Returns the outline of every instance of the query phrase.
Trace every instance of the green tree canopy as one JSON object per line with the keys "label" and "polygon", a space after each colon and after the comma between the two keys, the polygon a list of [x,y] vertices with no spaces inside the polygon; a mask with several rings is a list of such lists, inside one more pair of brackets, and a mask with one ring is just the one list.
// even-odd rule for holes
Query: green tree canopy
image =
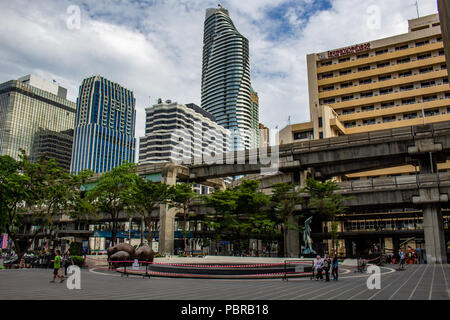
{"label": "green tree canopy", "polygon": [[87,192],[86,196],[91,202],[97,212],[107,214],[111,218],[112,226],[112,233],[111,237],[112,245],[116,245],[118,222],[120,213],[126,214],[128,216],[130,215],[133,207],[137,176],[137,165],[133,163],[125,163],[120,166],[114,168],[110,171],[105,173],[98,177],[95,187]]}
{"label": "green tree canopy", "polygon": [[158,219],[158,217],[153,217],[152,212],[168,202],[173,197],[174,187],[163,183],[156,183],[139,176],[136,179],[136,183],[133,187],[133,203],[135,210],[144,220],[148,230],[148,242],[151,247],[153,239],[151,230],[153,225]]}

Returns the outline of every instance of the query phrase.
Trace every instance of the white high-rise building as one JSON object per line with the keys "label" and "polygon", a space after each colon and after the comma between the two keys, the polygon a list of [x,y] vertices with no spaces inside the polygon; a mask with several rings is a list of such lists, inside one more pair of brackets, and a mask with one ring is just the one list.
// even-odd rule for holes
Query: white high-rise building
{"label": "white high-rise building", "polygon": [[160,100],[157,104],[146,109],[146,125],[145,136],[140,138],[139,160],[139,164],[158,163],[162,162],[183,163],[191,163],[195,161],[199,161],[211,159],[211,162],[215,156],[223,154],[229,150],[229,131],[216,123],[214,117],[210,114],[196,105],[192,104],[183,105],[169,100],[163,102]]}

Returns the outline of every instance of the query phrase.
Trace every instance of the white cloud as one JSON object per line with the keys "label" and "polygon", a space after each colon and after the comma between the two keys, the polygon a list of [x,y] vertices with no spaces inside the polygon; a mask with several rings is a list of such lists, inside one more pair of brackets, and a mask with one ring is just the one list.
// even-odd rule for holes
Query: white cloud
{"label": "white cloud", "polygon": [[[69,90],[69,98],[75,101],[82,78],[96,74],[100,74],[134,91],[137,101],[137,137],[144,135],[146,107],[158,97],[175,100],[184,103],[192,102],[200,104],[203,27],[205,8],[217,6],[217,1],[205,0],[99,1],[65,0],[43,1],[19,0],[10,2],[2,1],[0,5],[0,44],[0,83],[30,73],[35,73],[50,80],[54,79]],[[225,0],[221,3],[229,9],[231,17],[239,31],[250,40],[252,83],[260,98],[260,121],[270,127],[286,125],[289,114],[292,122],[309,121],[306,54],[330,49],[407,32],[407,20],[416,17],[416,10],[411,0],[334,0],[329,10],[303,15],[319,4],[318,0],[304,0],[297,2],[290,0]],[[70,30],[66,27],[67,7],[74,4],[80,6],[82,15],[80,29]],[[367,9],[371,6],[377,6],[380,10],[380,27],[375,29],[369,23]],[[421,16],[437,12],[436,0],[421,0],[420,5]],[[268,15],[268,11],[290,4],[280,15],[287,21],[273,20]],[[289,32],[275,38],[276,30],[283,31],[286,25],[290,26]]]}

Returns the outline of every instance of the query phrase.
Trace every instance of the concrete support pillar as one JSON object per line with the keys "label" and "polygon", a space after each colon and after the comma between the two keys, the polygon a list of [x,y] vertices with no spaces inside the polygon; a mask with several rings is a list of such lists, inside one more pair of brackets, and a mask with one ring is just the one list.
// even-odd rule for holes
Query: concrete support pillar
{"label": "concrete support pillar", "polygon": [[[159,241],[159,253],[167,255],[174,255],[174,228],[175,222],[176,208],[171,208],[167,205],[160,205],[160,211],[159,216],[160,220]],[[177,175],[179,168],[178,166],[172,164],[168,164],[164,169],[162,176],[162,183],[165,183],[169,185],[176,185],[177,179]]]}
{"label": "concrete support pillar", "polygon": [[[286,249],[288,257],[295,258],[300,256],[300,242],[299,231],[297,230],[287,230],[286,239]],[[301,171],[299,173],[300,187],[304,187],[306,184],[306,180],[308,176],[308,171]],[[289,219],[289,223],[297,225],[298,223],[298,218],[296,217],[290,217]]]}
{"label": "concrete support pillar", "polygon": [[171,208],[167,205],[160,205],[160,220],[159,243],[159,253],[166,255],[173,255],[174,245],[174,231],[176,208]]}
{"label": "concrete support pillar", "polygon": [[[287,253],[289,258],[299,258],[300,248],[299,235],[299,231],[297,230],[288,229],[287,231],[286,238]],[[298,218],[296,217],[292,217],[292,216],[288,218],[289,224],[295,225],[298,224]]]}
{"label": "concrete support pillar", "polygon": [[438,204],[432,204],[428,205],[423,205],[423,221],[425,241],[426,255],[427,259],[427,263],[447,263],[445,237],[443,225],[443,220],[440,205]]}

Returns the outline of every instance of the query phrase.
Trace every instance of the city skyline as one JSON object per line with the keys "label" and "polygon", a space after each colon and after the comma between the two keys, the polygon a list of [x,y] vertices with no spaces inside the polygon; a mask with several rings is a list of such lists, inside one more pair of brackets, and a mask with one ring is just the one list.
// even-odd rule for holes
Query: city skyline
{"label": "city skyline", "polygon": [[[3,44],[0,53],[4,58],[0,65],[0,79],[6,81],[31,73],[49,80],[54,79],[68,89],[68,99],[75,101],[79,84],[85,77],[98,73],[122,84],[135,92],[137,103],[137,119],[144,119],[145,108],[154,104],[157,97],[200,104],[202,37],[203,22],[205,9],[218,5],[215,1],[157,1],[150,3],[128,4],[126,11],[118,4],[107,6],[102,2],[87,5],[84,1],[70,1],[49,2],[44,8],[28,1],[19,1],[12,4],[2,4],[4,9],[0,15],[7,32],[0,36]],[[416,8],[406,0],[391,2],[370,1],[363,4],[356,1],[310,1],[249,1],[242,4],[232,0],[220,2],[232,13],[237,29],[249,37],[252,66],[252,84],[258,91],[260,103],[260,122],[270,128],[286,126],[289,115],[292,122],[309,121],[308,94],[306,79],[306,53],[317,52],[332,47],[343,47],[350,44],[402,33],[407,30],[407,20],[416,16]],[[74,14],[67,10],[73,4],[80,9],[80,28],[69,29],[66,22]],[[437,7],[434,0],[419,3],[420,16],[437,12]],[[143,136],[145,129],[145,120],[136,122],[136,136]],[[357,22],[361,28],[348,28]],[[285,112],[280,112],[280,106],[284,106]],[[331,27],[335,33],[326,32]],[[333,21],[332,27],[327,21]]]}

